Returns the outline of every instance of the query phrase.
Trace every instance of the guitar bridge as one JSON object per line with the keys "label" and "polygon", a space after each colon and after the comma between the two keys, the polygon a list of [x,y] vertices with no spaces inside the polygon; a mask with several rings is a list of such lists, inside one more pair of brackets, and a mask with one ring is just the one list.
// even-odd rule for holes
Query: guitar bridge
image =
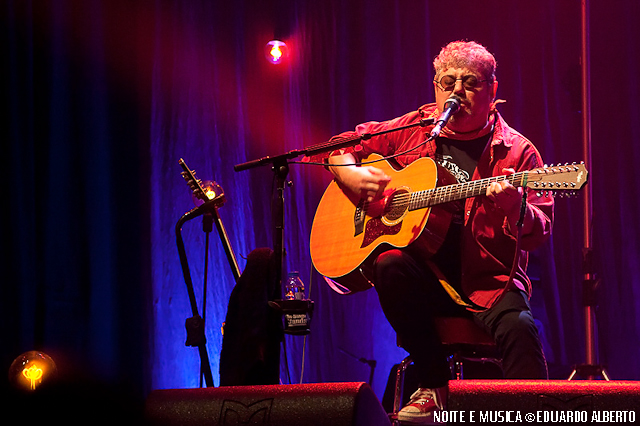
{"label": "guitar bridge", "polygon": [[365,213],[363,205],[364,205],[364,199],[361,199],[356,208],[354,214],[354,237],[364,232]]}

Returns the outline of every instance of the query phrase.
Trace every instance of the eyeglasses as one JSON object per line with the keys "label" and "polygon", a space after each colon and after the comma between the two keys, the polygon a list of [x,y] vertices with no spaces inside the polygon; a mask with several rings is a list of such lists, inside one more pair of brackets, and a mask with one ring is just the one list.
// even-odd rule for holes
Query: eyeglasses
{"label": "eyeglasses", "polygon": [[481,82],[487,81],[487,79],[480,80],[476,76],[472,75],[467,75],[460,78],[456,78],[450,75],[445,75],[439,81],[433,80],[442,91],[452,91],[455,86],[457,81],[462,81],[463,87],[467,90],[472,90],[478,87]]}

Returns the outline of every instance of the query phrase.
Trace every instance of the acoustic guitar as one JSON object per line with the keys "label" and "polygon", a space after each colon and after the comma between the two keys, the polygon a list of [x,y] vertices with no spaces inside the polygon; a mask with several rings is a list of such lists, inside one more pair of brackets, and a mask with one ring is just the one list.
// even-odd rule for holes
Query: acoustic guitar
{"label": "acoustic guitar", "polygon": [[380,156],[373,154],[363,161],[378,161],[376,166],[392,178],[381,199],[369,202],[352,193],[335,180],[330,183],[319,203],[312,226],[310,241],[311,260],[318,272],[352,291],[360,291],[371,287],[371,264],[378,253],[391,247],[405,247],[412,245],[427,257],[435,253],[443,242],[451,220],[452,209],[446,207],[448,203],[485,194],[487,186],[493,182],[506,180],[515,187],[524,187],[545,193],[574,192],[582,188],[587,180],[588,173],[584,164],[570,164],[550,166],[462,183],[453,183],[455,178],[429,158],[420,158],[402,170],[397,170]]}

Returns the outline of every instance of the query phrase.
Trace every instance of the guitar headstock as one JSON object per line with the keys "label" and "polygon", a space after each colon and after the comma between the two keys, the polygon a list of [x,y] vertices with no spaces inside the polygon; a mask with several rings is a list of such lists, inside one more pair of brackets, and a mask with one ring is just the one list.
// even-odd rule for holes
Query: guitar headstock
{"label": "guitar headstock", "polygon": [[527,172],[527,178],[526,186],[531,189],[541,192],[557,192],[562,194],[566,191],[573,193],[581,189],[587,181],[588,173],[584,163],[574,164],[555,165],[545,166],[540,168],[534,169]]}
{"label": "guitar headstock", "polygon": [[203,180],[196,178],[195,170],[191,170],[186,164],[182,158],[180,158],[179,163],[183,170],[181,174],[189,186],[195,199],[206,202],[210,200],[217,199],[224,201],[224,194],[221,187],[213,181],[211,184],[203,184]]}

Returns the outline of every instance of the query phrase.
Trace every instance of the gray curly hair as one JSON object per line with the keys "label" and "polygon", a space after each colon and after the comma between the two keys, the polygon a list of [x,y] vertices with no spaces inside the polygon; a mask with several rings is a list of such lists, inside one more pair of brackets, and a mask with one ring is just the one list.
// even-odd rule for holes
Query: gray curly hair
{"label": "gray curly hair", "polygon": [[445,46],[434,60],[433,65],[437,77],[445,70],[451,68],[465,68],[478,70],[491,84],[495,79],[495,71],[497,64],[495,58],[485,47],[478,43],[473,41],[454,41]]}

